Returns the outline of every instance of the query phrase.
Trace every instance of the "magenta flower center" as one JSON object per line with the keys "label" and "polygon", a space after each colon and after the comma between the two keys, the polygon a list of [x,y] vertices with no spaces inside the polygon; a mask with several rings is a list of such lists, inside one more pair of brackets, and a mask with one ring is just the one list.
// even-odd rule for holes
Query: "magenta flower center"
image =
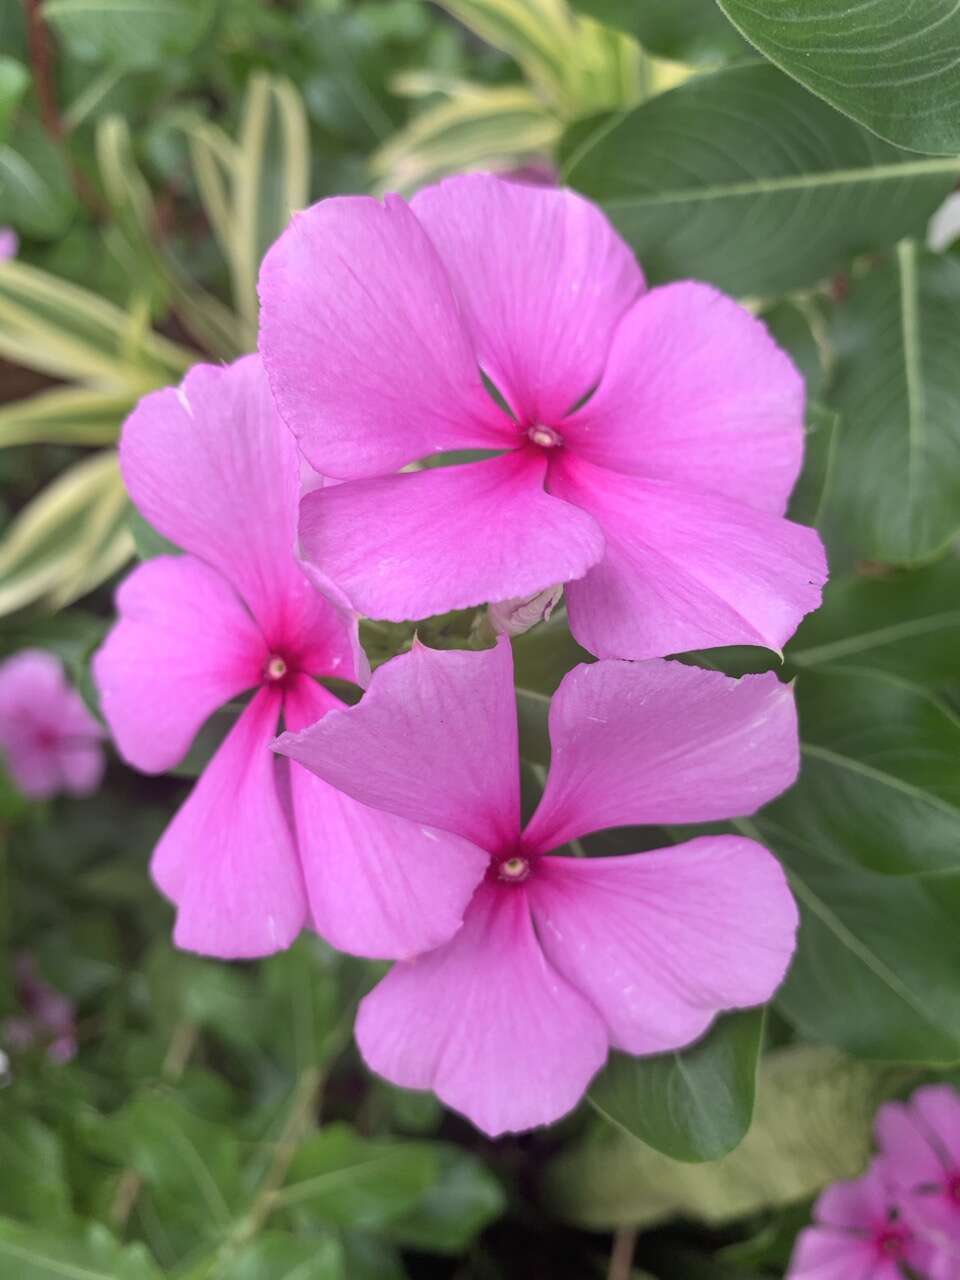
{"label": "magenta flower center", "polygon": [[899,1258],[905,1255],[908,1242],[908,1234],[903,1227],[891,1226],[881,1231],[878,1235],[876,1240],[878,1252],[887,1257]]}
{"label": "magenta flower center", "polygon": [[540,424],[536,424],[528,428],[527,435],[530,441],[541,448],[548,449],[559,447],[564,443],[562,435],[551,427]]}
{"label": "magenta flower center", "polygon": [[947,1197],[960,1208],[960,1171],[955,1171],[949,1177],[947,1183]]}
{"label": "magenta flower center", "polygon": [[497,878],[504,883],[513,884],[523,883],[529,877],[531,870],[531,863],[529,858],[521,855],[515,855],[502,859],[495,863]]}

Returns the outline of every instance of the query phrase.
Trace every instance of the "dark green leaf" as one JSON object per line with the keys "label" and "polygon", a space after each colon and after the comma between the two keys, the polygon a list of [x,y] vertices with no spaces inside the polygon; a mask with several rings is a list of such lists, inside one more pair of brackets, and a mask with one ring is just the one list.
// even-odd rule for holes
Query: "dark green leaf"
{"label": "dark green leaf", "polygon": [[818,526],[830,493],[840,424],[839,415],[834,411],[814,402],[807,405],[805,447],[803,468],[790,500],[787,517],[800,523]]}
{"label": "dark green leaf", "polygon": [[255,1239],[238,1254],[231,1255],[229,1262],[229,1280],[350,1280],[346,1273],[343,1252],[338,1242],[332,1238],[318,1235],[306,1236],[295,1236],[269,1230]]}
{"label": "dark green leaf", "polygon": [[600,203],[635,249],[651,281],[692,277],[708,280],[736,294],[770,295],[818,281],[855,255],[885,249],[906,235],[919,232],[960,175],[960,159],[917,159],[885,144],[810,95],[771,66],[748,64],[695,78],[625,114],[577,123],[565,136],[561,150],[566,181]]}
{"label": "dark green leaf", "polygon": [[27,1227],[11,1221],[0,1220],[0,1273],[12,1280],[161,1280],[161,1275],[142,1244],[123,1246],[102,1226],[91,1223],[84,1237],[76,1238],[58,1235],[46,1229]]}
{"label": "dark green leaf", "polygon": [[889,562],[913,562],[940,551],[960,527],[960,362],[956,338],[960,328],[960,262],[948,257],[938,257],[905,242],[898,247],[896,260],[882,265],[855,283],[845,304],[836,307],[830,336],[837,360],[829,401],[840,411],[842,423],[832,488],[824,519],[827,533],[833,528],[852,543],[860,557]]}
{"label": "dark green leaf", "polygon": [[948,154],[960,151],[960,80],[957,75],[957,49],[960,44],[960,11],[953,0],[871,0],[866,4],[850,4],[848,0],[804,0],[799,4],[775,0],[718,0],[721,9],[768,58],[818,95],[891,142],[916,151]]}
{"label": "dark green leaf", "polygon": [[10,128],[14,113],[29,83],[29,75],[23,65],[12,58],[0,55],[0,144],[5,140]]}
{"label": "dark green leaf", "polygon": [[573,8],[635,36],[648,51],[658,56],[689,63],[711,63],[743,55],[750,48],[732,25],[715,6],[713,0],[573,0]]}
{"label": "dark green leaf", "polygon": [[0,1167],[4,1171],[0,1183],[0,1213],[37,1222],[47,1228],[69,1223],[72,1213],[70,1189],[61,1141],[56,1134],[38,1120],[12,1106],[4,1105],[0,1112]]}
{"label": "dark green leaf", "polygon": [[724,1016],[702,1041],[681,1052],[638,1058],[615,1052],[587,1094],[596,1109],[609,1120],[662,1153],[678,1161],[697,1162],[720,1159],[738,1145],[749,1128],[753,1112],[757,1066],[763,1031],[762,1009]]}
{"label": "dark green leaf", "polygon": [[136,508],[131,508],[128,519],[137,554],[140,560],[147,560],[162,555],[181,555],[180,549],[150,525]]}
{"label": "dark green leaf", "polygon": [[75,201],[63,154],[50,140],[36,121],[25,115],[19,122],[15,137],[0,145],[0,204],[4,219],[26,234],[43,239],[54,239],[65,231],[75,211]]}
{"label": "dark green leaf", "polygon": [[498,1181],[481,1161],[451,1145],[436,1144],[434,1148],[439,1160],[439,1176],[435,1185],[428,1189],[415,1209],[388,1227],[389,1236],[405,1247],[437,1253],[456,1254],[466,1250],[480,1231],[503,1212],[505,1205],[504,1193]]}
{"label": "dark green leaf", "polygon": [[766,326],[777,343],[788,352],[804,377],[809,411],[814,408],[815,398],[820,395],[824,378],[823,352],[813,332],[809,314],[794,302],[785,300],[760,312],[758,317]]}

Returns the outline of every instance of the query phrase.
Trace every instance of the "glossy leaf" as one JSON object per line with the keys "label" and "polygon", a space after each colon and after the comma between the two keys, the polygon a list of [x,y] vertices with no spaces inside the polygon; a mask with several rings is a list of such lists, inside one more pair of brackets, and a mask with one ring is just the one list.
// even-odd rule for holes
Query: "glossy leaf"
{"label": "glossy leaf", "polygon": [[625,114],[578,123],[566,133],[560,150],[565,181],[599,202],[635,249],[651,281],[692,277],[708,280],[735,294],[768,295],[816,282],[855,255],[880,250],[921,229],[960,174],[960,158],[920,159],[892,148],[837,113],[770,66],[748,64],[697,77]]}
{"label": "glossy leaf", "polygon": [[960,83],[957,76],[957,48],[960,43],[960,11],[952,0],[923,0],[905,5],[902,0],[872,0],[852,6],[847,0],[804,0],[801,5],[785,4],[783,0],[718,0],[721,9],[765,56],[831,104],[897,145],[917,151],[948,154],[960,151]]}
{"label": "glossy leaf", "polygon": [[855,282],[844,305],[836,307],[830,336],[837,360],[828,400],[840,412],[844,428],[839,438],[833,491],[826,513],[826,530],[834,529],[851,542],[860,557],[887,562],[914,562],[940,551],[960,528],[960,368],[956,336],[960,329],[960,263],[950,257],[937,257],[908,242],[899,245],[896,257]]}
{"label": "glossy leaf", "polygon": [[701,1042],[679,1052],[639,1058],[615,1052],[589,1089],[588,1099],[605,1118],[674,1160],[693,1162],[718,1160],[736,1147],[749,1129],[753,1111],[757,1067],[763,1032],[763,1010],[752,1010],[723,1017]]}

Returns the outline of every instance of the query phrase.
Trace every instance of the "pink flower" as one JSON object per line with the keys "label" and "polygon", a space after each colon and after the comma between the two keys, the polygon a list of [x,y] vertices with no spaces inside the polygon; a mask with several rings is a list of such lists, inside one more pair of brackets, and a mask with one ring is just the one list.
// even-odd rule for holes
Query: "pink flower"
{"label": "pink flower", "polygon": [[444,944],[397,965],[361,1004],[357,1027],[358,1044],[370,1068],[403,1087],[432,1090],[490,1135],[551,1122],[575,1105],[612,1046],[634,1054],[651,1054],[687,1045],[704,1033],[718,1011],[765,1002],[781,981],[794,947],[797,912],[778,862],[757,843],[737,836],[704,837],[670,849],[622,857],[582,859],[548,854],[590,832],[637,823],[694,823],[750,812],[793,782],[798,764],[793,692],[770,674],[738,680],[671,662],[604,662],[576,667],[564,680],[550,707],[551,768],[542,801],[529,823],[521,830],[517,722],[509,640],[486,652],[434,651],[420,645],[378,669],[361,703],[280,739],[276,748],[359,801],[422,825],[442,854],[433,880],[439,911],[456,891],[464,921],[449,928]]}
{"label": "pink flower", "polygon": [[133,571],[117,592],[119,620],[93,662],[104,711],[122,757],[147,773],[167,770],[183,757],[201,725],[217,708],[249,689],[256,691],[159,842],[151,865],[156,884],[178,907],[174,939],[180,947],[222,957],[256,956],[287,946],[308,920],[336,946],[375,957],[412,954],[449,936],[461,904],[438,903],[434,889],[440,853],[432,839],[398,819],[366,810],[299,768],[291,768],[267,750],[282,717],[287,728],[301,729],[342,704],[313,677],[366,678],[354,618],[342,614],[311,587],[293,554],[300,464],[294,441],[276,415],[256,357],[248,357],[225,369],[199,365],[180,387],[147,395],[124,425],[120,462],[131,497],[148,521],[188,554],[151,559]]}
{"label": "pink flower", "polygon": [[75,795],[87,795],[97,788],[104,770],[104,758],[100,743],[104,732],[78,694],[66,681],[61,664],[52,654],[38,649],[23,650],[0,665],[0,750],[15,784],[31,799],[46,799],[63,790]]}
{"label": "pink flower", "polygon": [[19,241],[16,233],[12,228],[6,227],[0,227],[0,261],[8,260],[16,256],[19,246]]}
{"label": "pink flower", "polygon": [[900,1192],[904,1215],[918,1231],[937,1243],[952,1262],[952,1268],[943,1275],[954,1280],[960,1275],[960,1095],[949,1085],[931,1085],[917,1089],[907,1104],[892,1102],[880,1107],[876,1122],[877,1141],[886,1158],[891,1180]]}
{"label": "pink flower", "polygon": [[71,1061],[77,1052],[75,1014],[73,1002],[48,984],[39,973],[32,955],[23,951],[16,956],[15,967],[16,994],[22,1012],[6,1019],[2,1026],[2,1039],[10,1049],[23,1052],[39,1046],[45,1048],[47,1059],[59,1064]]}
{"label": "pink flower", "polygon": [[816,1202],[813,1213],[816,1225],[800,1232],[785,1280],[906,1280],[905,1264],[924,1280],[956,1280],[957,1270],[942,1270],[944,1259],[926,1242],[921,1239],[903,1218],[885,1160],[876,1160],[864,1176],[856,1180],[836,1183],[823,1192]]}
{"label": "pink flower", "polygon": [[[570,623],[578,642],[600,656],[643,658],[700,647],[742,643],[781,648],[805,613],[817,607],[827,568],[818,534],[781,518],[803,458],[803,379],[761,324],[730,299],[705,285],[683,281],[646,292],[634,256],[593,205],[570,192],[510,183],[489,175],[468,175],[422,191],[408,205],[397,196],[330,198],[298,215],[265,259],[261,277],[263,359],[282,415],[317,470],[345,481],[303,499],[300,529],[305,556],[362,614],[398,620],[533,594],[565,582]],[[432,454],[477,449],[498,453],[482,461],[393,475],[403,466]],[[481,368],[511,408],[507,413],[483,387]]]}

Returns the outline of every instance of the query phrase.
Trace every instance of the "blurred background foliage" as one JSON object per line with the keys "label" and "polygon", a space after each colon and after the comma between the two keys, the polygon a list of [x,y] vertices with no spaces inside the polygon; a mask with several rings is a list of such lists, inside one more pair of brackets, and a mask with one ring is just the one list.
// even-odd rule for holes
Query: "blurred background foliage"
{"label": "blurred background foliage", "polygon": [[[875,1103],[960,1063],[960,564],[960,268],[948,219],[927,248],[927,225],[960,180],[935,34],[911,33],[930,76],[894,87],[902,115],[930,116],[910,95],[929,92],[944,126],[935,134],[891,126],[867,70],[836,102],[830,65],[791,64],[770,6],[696,0],[104,0],[0,0],[0,223],[19,233],[20,253],[0,267],[0,657],[31,644],[54,650],[93,706],[87,660],[109,624],[112,586],[127,562],[165,549],[127,502],[113,449],[123,417],[144,392],[176,380],[195,359],[228,359],[255,346],[257,264],[294,209],[334,191],[410,192],[449,173],[478,167],[568,183],[599,202],[637,251],[651,283],[690,275],[718,284],[759,312],[805,374],[809,398],[807,459],[790,514],[821,529],[834,572],[823,609],[805,622],[783,656],[741,649],[683,656],[733,673],[774,668],[797,683],[805,764],[799,785],[740,828],[764,839],[785,862],[804,917],[798,959],[772,1008],[727,1018],[695,1049],[642,1062],[614,1056],[580,1111],[552,1131],[489,1143],[431,1100],[370,1080],[349,1042],[352,1013],[378,969],[333,954],[313,937],[261,964],[216,965],[171,950],[169,909],[150,885],[146,865],[155,838],[231,720],[212,720],[176,777],[140,778],[114,762],[97,798],[30,806],[0,782],[2,970],[0,974],[0,1275],[17,1280],[402,1280],[584,1277],[737,1280],[780,1275],[815,1192],[864,1166]],[[559,614],[515,643],[526,782],[534,794],[547,764],[546,699],[580,654]],[[49,988],[69,998],[75,1052],[53,1056],[36,991]],[[605,832],[586,852],[629,852],[689,837],[690,831]],[[428,644],[478,644],[479,618],[467,612],[423,624]],[[374,663],[409,645],[413,628],[364,623],[364,641]],[[852,55],[840,4],[829,58]]]}

